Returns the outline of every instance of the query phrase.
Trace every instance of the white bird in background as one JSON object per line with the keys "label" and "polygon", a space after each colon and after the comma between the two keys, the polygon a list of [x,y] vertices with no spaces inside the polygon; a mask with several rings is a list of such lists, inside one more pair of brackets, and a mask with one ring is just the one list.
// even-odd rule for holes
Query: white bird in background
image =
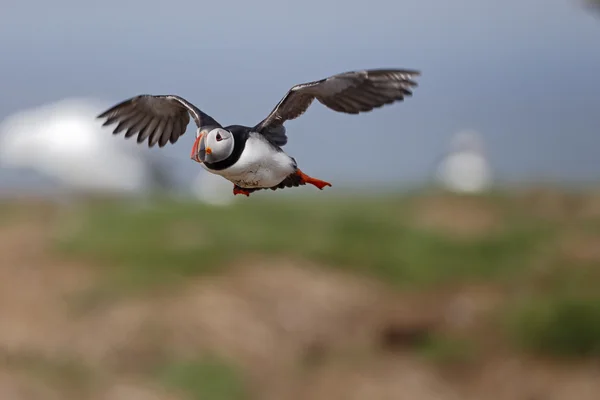
{"label": "white bird in background", "polygon": [[159,174],[163,169],[156,165],[157,161],[145,154],[132,143],[116,140],[98,126],[95,119],[96,115],[105,105],[90,99],[71,98],[17,113],[5,119],[0,126],[0,166],[7,168],[21,170],[32,170],[55,181],[65,189],[63,193],[114,195],[140,195],[154,187],[168,185],[168,178]]}
{"label": "white bird in background", "polygon": [[231,184],[217,175],[201,170],[192,183],[191,188],[192,193],[195,198],[207,204],[218,206],[227,206],[232,204],[236,199],[231,194]]}
{"label": "white bird in background", "polygon": [[483,140],[477,132],[473,131],[462,131],[455,135],[451,142],[451,148],[439,165],[437,172],[437,177],[443,187],[450,191],[462,193],[479,193],[484,191],[490,187],[492,182],[492,173],[484,151]]}

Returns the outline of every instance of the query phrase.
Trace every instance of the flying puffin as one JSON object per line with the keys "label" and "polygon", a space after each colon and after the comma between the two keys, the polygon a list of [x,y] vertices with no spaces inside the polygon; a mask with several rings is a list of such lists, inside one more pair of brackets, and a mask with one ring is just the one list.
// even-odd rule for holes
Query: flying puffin
{"label": "flying puffin", "polygon": [[125,131],[125,139],[137,135],[137,143],[147,142],[149,147],[157,145],[162,148],[169,142],[173,144],[185,133],[191,115],[197,126],[196,138],[189,156],[210,172],[219,175],[233,183],[233,194],[249,195],[256,190],[267,189],[275,190],[309,184],[321,189],[332,184],[306,175],[300,170],[295,159],[286,154],[282,148],[288,140],[284,123],[303,115],[315,99],[330,109],[347,114],[359,114],[399,101],[412,94],[411,88],[418,86],[414,79],[421,71],[404,69],[370,69],[341,73],[320,80],[294,85],[285,95],[266,118],[253,127],[238,125],[223,126],[213,118],[182,97],[175,95],[138,95],[115,105],[101,114],[97,118],[106,119],[102,126],[118,123],[112,134]]}

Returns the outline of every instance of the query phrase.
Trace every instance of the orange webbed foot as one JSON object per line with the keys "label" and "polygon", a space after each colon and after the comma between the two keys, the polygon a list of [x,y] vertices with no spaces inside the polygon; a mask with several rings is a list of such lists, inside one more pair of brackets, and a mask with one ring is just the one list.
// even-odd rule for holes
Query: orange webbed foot
{"label": "orange webbed foot", "polygon": [[234,195],[238,195],[239,194],[244,195],[248,197],[249,197],[250,193],[249,191],[243,189],[236,185],[234,185],[233,192]]}
{"label": "orange webbed foot", "polygon": [[333,186],[328,182],[311,177],[305,174],[300,170],[298,169],[296,173],[300,178],[302,183],[306,184],[310,184],[317,187],[318,189],[322,190],[324,187],[329,186]]}

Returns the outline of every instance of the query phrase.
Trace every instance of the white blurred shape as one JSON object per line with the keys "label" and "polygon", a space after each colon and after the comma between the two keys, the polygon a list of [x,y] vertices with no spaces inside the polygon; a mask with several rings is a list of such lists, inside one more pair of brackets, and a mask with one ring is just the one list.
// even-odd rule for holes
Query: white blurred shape
{"label": "white blurred shape", "polygon": [[191,188],[193,195],[199,200],[205,203],[218,206],[226,206],[232,204],[236,198],[233,194],[233,184],[222,177],[203,170],[202,169],[193,182]]}
{"label": "white blurred shape", "polygon": [[103,128],[101,121],[95,118],[105,108],[105,104],[89,99],[71,98],[17,113],[5,119],[0,126],[0,165],[4,167],[33,170],[56,181],[71,192],[111,195],[129,195],[144,192],[157,183],[152,168],[152,160],[134,140],[128,141],[121,137],[115,138],[107,128]]}
{"label": "white blurred shape", "polygon": [[451,143],[451,149],[440,163],[438,167],[437,176],[442,185],[448,190],[463,193],[478,193],[484,191],[490,187],[492,179],[491,169],[486,157],[483,146],[483,140],[477,132],[473,131],[462,131],[454,136]]}

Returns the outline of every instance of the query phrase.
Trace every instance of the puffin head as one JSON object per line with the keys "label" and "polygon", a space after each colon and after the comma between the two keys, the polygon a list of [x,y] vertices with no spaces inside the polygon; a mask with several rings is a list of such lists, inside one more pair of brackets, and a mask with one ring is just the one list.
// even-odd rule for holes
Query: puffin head
{"label": "puffin head", "polygon": [[234,147],[234,138],[232,133],[222,128],[216,128],[212,129],[198,129],[190,157],[195,161],[201,163],[213,163],[221,161],[227,158],[232,154]]}

